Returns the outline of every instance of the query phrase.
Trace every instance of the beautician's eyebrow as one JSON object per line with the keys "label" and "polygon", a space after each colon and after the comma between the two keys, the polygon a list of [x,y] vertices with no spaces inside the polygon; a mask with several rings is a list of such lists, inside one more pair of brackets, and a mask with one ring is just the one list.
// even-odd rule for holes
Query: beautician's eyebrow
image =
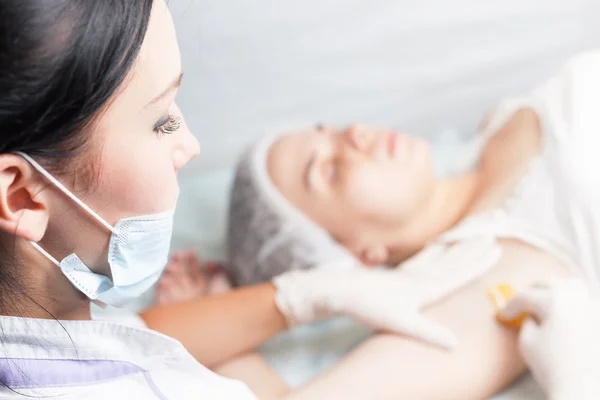
{"label": "beautician's eyebrow", "polygon": [[167,94],[173,90],[177,89],[181,84],[184,73],[182,71],[179,76],[160,94],[147,104],[144,108],[145,108],[158,102],[164,98]]}
{"label": "beautician's eyebrow", "polygon": [[313,151],[306,166],[304,173],[304,184],[307,189],[310,190],[312,186],[310,178],[312,169],[316,160],[316,151]]}

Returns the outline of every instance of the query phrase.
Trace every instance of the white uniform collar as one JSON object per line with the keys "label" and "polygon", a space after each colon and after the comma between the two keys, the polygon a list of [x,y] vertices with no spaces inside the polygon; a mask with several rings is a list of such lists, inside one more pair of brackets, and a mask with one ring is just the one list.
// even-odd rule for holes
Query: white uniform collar
{"label": "white uniform collar", "polygon": [[0,349],[0,379],[11,388],[31,387],[33,382],[40,387],[56,385],[74,385],[116,378],[130,374],[147,371],[159,358],[169,358],[179,355],[186,357],[187,352],[178,341],[153,331],[106,321],[62,321],[1,316],[0,323],[2,342]]}

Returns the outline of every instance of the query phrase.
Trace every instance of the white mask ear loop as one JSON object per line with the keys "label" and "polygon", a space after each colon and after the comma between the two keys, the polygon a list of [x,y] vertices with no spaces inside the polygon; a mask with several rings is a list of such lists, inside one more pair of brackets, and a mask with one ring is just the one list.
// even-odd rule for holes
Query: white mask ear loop
{"label": "white mask ear loop", "polygon": [[[70,198],[87,212],[105,227],[113,233],[117,234],[115,228],[108,223],[94,211],[72,193],[61,183],[36,162],[36,161],[26,154],[21,152],[14,152],[26,160],[41,174],[58,188],[62,192]],[[48,256],[56,265],[61,265],[56,260],[40,248],[36,244],[32,243],[37,248]]]}
{"label": "white mask ear loop", "polygon": [[53,263],[58,267],[61,268],[61,265],[59,261],[57,260],[52,256],[36,243],[31,241],[30,240],[30,244],[34,247],[41,253],[45,256]]}

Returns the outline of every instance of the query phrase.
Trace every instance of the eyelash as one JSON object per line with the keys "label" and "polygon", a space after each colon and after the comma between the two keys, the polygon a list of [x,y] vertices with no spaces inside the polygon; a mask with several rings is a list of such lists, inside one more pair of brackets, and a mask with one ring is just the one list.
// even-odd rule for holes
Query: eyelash
{"label": "eyelash", "polygon": [[165,118],[157,122],[154,128],[155,132],[160,135],[167,135],[171,134],[175,132],[180,128],[181,124],[181,117],[171,113]]}

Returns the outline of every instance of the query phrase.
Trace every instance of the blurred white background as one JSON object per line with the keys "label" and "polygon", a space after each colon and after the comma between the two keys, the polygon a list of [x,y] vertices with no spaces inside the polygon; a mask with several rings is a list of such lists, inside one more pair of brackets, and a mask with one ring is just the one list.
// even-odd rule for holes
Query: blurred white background
{"label": "blurred white background", "polygon": [[282,0],[170,0],[170,7],[177,27],[184,64],[185,80],[179,96],[179,103],[191,127],[203,145],[203,154],[185,173],[191,174],[229,165],[241,148],[264,132],[290,123],[306,125],[320,121],[343,124],[357,120],[388,127],[399,128],[432,137],[449,127],[468,134],[473,132],[483,113],[505,95],[523,91],[544,78],[566,57],[582,49],[600,45],[600,0]]}
{"label": "blurred white background", "polygon": [[221,258],[226,205],[232,165],[240,151],[267,131],[309,126],[317,122],[343,125],[355,120],[427,136],[434,143],[438,160],[451,155],[454,148],[448,143],[474,134],[483,114],[508,94],[519,94],[545,79],[569,56],[582,50],[600,45],[600,0],[239,0],[169,0],[178,33],[185,74],[178,101],[192,130],[202,143],[202,155],[181,171],[182,191],[176,219],[174,247],[193,247],[208,257]]}

